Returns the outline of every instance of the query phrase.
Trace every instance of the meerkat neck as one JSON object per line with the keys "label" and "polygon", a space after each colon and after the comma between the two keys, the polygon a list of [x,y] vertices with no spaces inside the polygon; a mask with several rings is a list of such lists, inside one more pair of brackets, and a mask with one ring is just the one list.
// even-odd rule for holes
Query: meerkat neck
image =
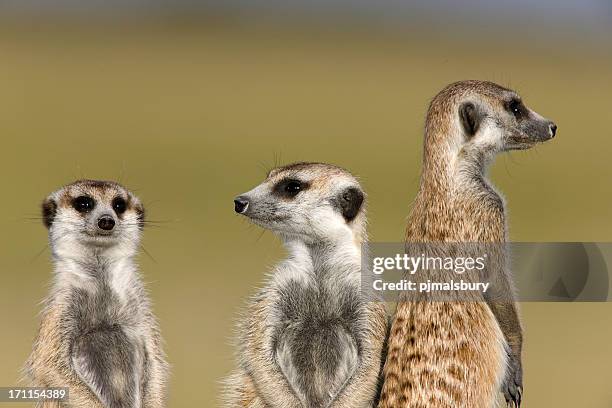
{"label": "meerkat neck", "polygon": [[358,273],[361,267],[361,246],[352,239],[348,239],[331,242],[306,242],[300,239],[285,239],[284,244],[289,253],[289,258],[297,261],[303,264],[308,264],[315,273],[320,270],[333,271],[337,270],[352,271]]}
{"label": "meerkat neck", "polygon": [[104,285],[111,287],[118,295],[127,296],[137,285],[139,278],[134,254],[129,254],[112,251],[101,251],[89,248],[76,256],[59,256],[56,252],[53,257],[56,286],[65,288],[76,287],[91,290],[96,290]]}
{"label": "meerkat neck", "polygon": [[[490,153],[465,149],[448,142],[444,145],[440,145],[432,147],[426,147],[423,160],[423,169],[421,179],[421,191],[434,192],[441,194],[457,195],[458,194],[476,197],[483,193],[488,194],[497,194],[487,177],[487,171],[492,159]],[[449,135],[425,138],[441,140],[454,140]]]}
{"label": "meerkat neck", "polygon": [[[445,134],[431,135],[425,137],[432,143],[426,143],[419,191],[409,221],[406,239],[411,240],[427,239],[425,240],[497,241],[504,240],[506,235],[505,210],[503,199],[487,179],[487,168],[490,161],[489,154],[475,149],[471,151],[448,142],[457,139]],[[457,225],[474,225],[472,224],[486,225],[486,233],[476,233],[468,228],[456,228]]]}

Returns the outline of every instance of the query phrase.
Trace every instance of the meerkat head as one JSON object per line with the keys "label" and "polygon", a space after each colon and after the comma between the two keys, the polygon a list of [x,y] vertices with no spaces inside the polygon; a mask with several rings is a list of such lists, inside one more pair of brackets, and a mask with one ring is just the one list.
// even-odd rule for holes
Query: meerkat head
{"label": "meerkat head", "polygon": [[527,149],[538,143],[545,142],[555,136],[557,128],[554,122],[543,117],[526,106],[516,92],[491,82],[481,81],[464,81],[450,84],[432,100],[427,117],[426,142],[433,145],[446,143],[452,149],[469,157],[492,156],[496,153],[510,150]]}
{"label": "meerkat head", "polygon": [[287,238],[298,238],[310,243],[319,242],[331,242],[348,238],[359,244],[365,239],[365,195],[357,179],[347,171],[333,165],[318,163],[296,163],[271,170],[264,182],[251,190],[237,197],[234,201],[236,212],[246,216],[256,224]]}
{"label": "meerkat head", "polygon": [[136,252],[144,222],[144,208],[139,199],[121,185],[109,181],[79,180],[52,193],[43,201],[42,208],[43,222],[48,229],[52,248],[57,254],[66,251],[74,252],[85,248],[102,249],[121,247],[123,251]]}

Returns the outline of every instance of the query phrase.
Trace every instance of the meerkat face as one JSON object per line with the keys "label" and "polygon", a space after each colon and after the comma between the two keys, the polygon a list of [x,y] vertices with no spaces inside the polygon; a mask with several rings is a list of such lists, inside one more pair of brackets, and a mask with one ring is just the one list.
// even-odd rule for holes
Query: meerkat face
{"label": "meerkat face", "polygon": [[495,153],[501,151],[527,149],[538,143],[544,142],[554,137],[556,133],[557,127],[554,123],[525,106],[519,95],[515,92],[492,83],[469,81],[468,90],[458,104],[456,117],[463,131],[462,142],[464,146],[482,151]]}
{"label": "meerkat face", "polygon": [[117,183],[105,181],[79,180],[53,193],[44,200],[42,207],[43,221],[49,232],[52,248],[57,249],[72,249],[84,247],[103,248],[108,248],[120,245],[129,250],[136,250],[144,223],[144,209],[141,203],[133,194]]}
{"label": "meerkat face", "polygon": [[364,192],[355,178],[345,170],[331,165],[316,163],[297,163],[272,170],[264,182],[248,192],[240,195],[234,200],[235,212],[246,216],[256,224],[284,236],[297,237],[309,242],[332,241],[346,237],[361,237],[365,223]]}

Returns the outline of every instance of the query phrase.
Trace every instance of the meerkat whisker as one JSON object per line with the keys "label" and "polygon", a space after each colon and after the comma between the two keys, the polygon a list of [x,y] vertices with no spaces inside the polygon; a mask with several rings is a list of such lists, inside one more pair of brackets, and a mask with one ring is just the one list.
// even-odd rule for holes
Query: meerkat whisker
{"label": "meerkat whisker", "polygon": [[140,244],[140,246],[143,251],[152,262],[157,263],[156,259],[151,255],[149,251],[145,248],[143,244]]}
{"label": "meerkat whisker", "polygon": [[45,243],[44,247],[35,254],[30,261],[30,263],[34,263],[49,247],[49,245]]}

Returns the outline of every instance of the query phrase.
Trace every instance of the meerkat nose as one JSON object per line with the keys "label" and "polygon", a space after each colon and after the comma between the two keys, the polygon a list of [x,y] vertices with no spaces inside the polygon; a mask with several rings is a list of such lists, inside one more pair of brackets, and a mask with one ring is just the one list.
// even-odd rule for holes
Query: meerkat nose
{"label": "meerkat nose", "polygon": [[108,231],[112,230],[115,226],[115,222],[113,218],[109,216],[102,216],[98,221],[98,227],[103,230]]}
{"label": "meerkat nose", "polygon": [[244,197],[240,196],[235,199],[234,198],[235,211],[236,213],[241,214],[245,213],[248,208],[249,204],[249,201]]}
{"label": "meerkat nose", "polygon": [[551,123],[549,126],[550,134],[551,134],[551,138],[555,137],[557,128],[557,125],[555,123]]}

